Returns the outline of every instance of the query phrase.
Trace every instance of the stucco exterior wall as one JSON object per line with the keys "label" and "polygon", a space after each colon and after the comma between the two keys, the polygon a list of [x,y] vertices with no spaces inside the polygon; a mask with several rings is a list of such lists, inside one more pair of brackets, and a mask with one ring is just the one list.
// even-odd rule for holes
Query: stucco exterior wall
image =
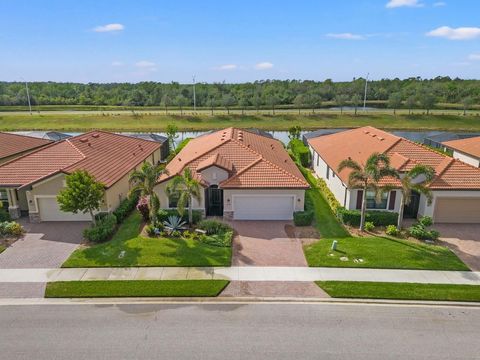
{"label": "stucco exterior wall", "polygon": [[454,150],[453,155],[453,157],[466,163],[476,167],[480,167],[480,159],[479,159],[467,154],[465,154],[456,150]]}
{"label": "stucco exterior wall", "polygon": [[[154,189],[158,196],[160,201],[160,208],[164,209],[168,209],[169,208],[169,204],[168,197],[166,193],[166,188],[169,181],[167,181],[156,185]],[[194,199],[192,205],[193,209],[205,210],[203,209],[205,209],[204,196],[205,196],[203,188],[201,188],[200,197],[201,195],[200,201],[198,201]]]}
{"label": "stucco exterior wall", "polygon": [[428,216],[433,217],[434,215],[435,204],[437,198],[444,198],[448,197],[455,198],[463,198],[461,197],[470,198],[478,198],[479,204],[480,207],[480,191],[433,191],[433,200],[431,204],[432,205],[428,205],[426,197],[422,194],[420,198],[418,217],[424,216]]}
{"label": "stucco exterior wall", "polygon": [[232,196],[237,195],[293,195],[294,197],[295,211],[304,211],[304,206],[305,190],[301,189],[224,189],[224,211],[233,211],[232,202]]}
{"label": "stucco exterior wall", "polygon": [[204,180],[211,185],[217,185],[221,182],[227,179],[229,175],[227,171],[216,166],[212,166],[207,168],[202,171],[201,172],[202,179]]}

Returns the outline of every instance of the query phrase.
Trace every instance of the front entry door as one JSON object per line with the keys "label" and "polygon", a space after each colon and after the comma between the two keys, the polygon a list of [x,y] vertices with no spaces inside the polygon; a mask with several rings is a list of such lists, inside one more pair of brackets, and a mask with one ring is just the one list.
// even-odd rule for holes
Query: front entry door
{"label": "front entry door", "polygon": [[404,207],[404,218],[413,218],[413,219],[417,218],[419,207],[420,198],[420,194],[418,192],[412,191],[410,201],[410,203]]}
{"label": "front entry door", "polygon": [[223,189],[219,189],[217,185],[213,185],[205,190],[206,194],[205,199],[206,197],[206,216],[223,216]]}

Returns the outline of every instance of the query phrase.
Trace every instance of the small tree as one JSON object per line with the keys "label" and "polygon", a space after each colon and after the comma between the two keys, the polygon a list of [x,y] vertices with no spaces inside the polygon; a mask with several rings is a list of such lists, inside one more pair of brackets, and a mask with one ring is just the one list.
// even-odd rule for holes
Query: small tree
{"label": "small tree", "polygon": [[314,94],[310,94],[307,96],[307,100],[308,104],[312,110],[312,113],[315,113],[315,109],[321,106],[321,98],[318,94],[312,93]]}
{"label": "small tree", "polygon": [[295,97],[294,101],[294,105],[298,110],[299,116],[301,112],[301,110],[304,106],[306,102],[306,98],[304,94],[299,94]]}
{"label": "small tree", "polygon": [[340,94],[342,95],[337,95],[335,98],[335,102],[338,107],[340,108],[341,112],[342,115],[343,113],[343,109],[347,103],[348,99],[347,95],[346,95]]}
{"label": "small tree", "polygon": [[351,102],[354,108],[355,116],[357,116],[357,114],[358,108],[362,101],[361,97],[357,94],[356,94],[352,96]]}
{"label": "small tree", "polygon": [[241,96],[239,100],[239,104],[242,110],[242,114],[243,116],[245,112],[245,108],[249,106],[250,104],[248,98],[245,96]]}
{"label": "small tree", "polygon": [[469,110],[472,106],[474,103],[474,99],[470,96],[469,96],[462,99],[463,109],[463,115],[466,116],[467,110]]}
{"label": "small tree", "polygon": [[210,96],[207,100],[206,104],[207,104],[208,108],[209,106],[211,110],[211,114],[213,117],[214,113],[214,108],[217,106],[218,102],[217,98],[213,96]]}
{"label": "small tree", "polygon": [[424,109],[427,111],[427,115],[429,115],[431,109],[435,106],[436,102],[436,99],[434,95],[428,92],[424,93],[420,96],[420,103],[423,109]]}
{"label": "small tree", "polygon": [[396,115],[396,109],[400,108],[402,104],[402,95],[399,93],[393,93],[389,96],[388,103],[388,107],[392,109],[393,109],[393,114]]}
{"label": "small tree", "polygon": [[179,196],[177,204],[177,208],[180,215],[183,216],[186,206],[188,206],[188,221],[191,226],[193,219],[193,198],[200,202],[201,194],[201,186],[199,181],[194,178],[190,169],[186,167],[183,173],[184,174],[175,176],[169,184],[168,184],[166,189],[167,195],[171,196],[173,194],[179,194]]}
{"label": "small tree", "polygon": [[417,100],[415,96],[410,96],[406,99],[405,104],[405,105],[408,109],[409,113],[409,116],[412,112],[412,109],[416,106],[417,102]]}
{"label": "small tree", "polygon": [[168,94],[164,94],[162,98],[161,103],[163,105],[165,109],[165,115],[168,115],[168,106],[170,105],[171,101],[170,96]]}
{"label": "small tree", "polygon": [[290,127],[288,131],[289,132],[288,137],[291,140],[296,139],[300,139],[301,131],[301,127],[297,125],[297,126]]}
{"label": "small tree", "polygon": [[179,108],[180,106],[181,116],[183,116],[183,107],[187,106],[190,103],[188,99],[182,95],[178,95],[175,99],[175,103]]}
{"label": "small tree", "polygon": [[390,160],[387,154],[373,153],[369,157],[364,165],[357,162],[351,159],[346,159],[341,162],[338,167],[338,173],[345,169],[351,169],[349,176],[349,187],[363,190],[363,195],[361,209],[360,231],[364,230],[366,210],[366,201],[367,191],[374,191],[377,199],[378,199],[385,190],[379,186],[379,181],[386,177],[391,177],[398,178],[398,172],[394,169],[390,167]]}
{"label": "small tree", "polygon": [[171,149],[175,150],[176,146],[175,144],[175,140],[179,137],[178,132],[178,127],[174,124],[168,124],[166,129],[166,133],[168,140],[170,149]]}
{"label": "small tree", "polygon": [[78,170],[66,176],[66,188],[61,190],[57,196],[57,201],[60,205],[60,209],[65,212],[71,212],[75,214],[81,212],[85,214],[89,213],[94,224],[96,223],[94,212],[99,210],[105,194],[105,188],[103,184],[96,181],[94,177],[84,170]]}
{"label": "small tree", "polygon": [[230,94],[225,94],[222,98],[222,104],[227,110],[227,114],[229,114],[230,107],[231,107],[236,104],[236,99]]}

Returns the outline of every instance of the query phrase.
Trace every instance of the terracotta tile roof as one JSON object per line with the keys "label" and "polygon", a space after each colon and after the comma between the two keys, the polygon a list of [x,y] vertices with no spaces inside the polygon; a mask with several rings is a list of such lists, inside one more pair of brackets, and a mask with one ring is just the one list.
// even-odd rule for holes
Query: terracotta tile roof
{"label": "terracotta tile roof", "polygon": [[51,140],[43,139],[15,134],[0,132],[0,159],[8,157],[44,146],[52,142]]}
{"label": "terracotta tile roof", "polygon": [[15,159],[0,166],[0,185],[9,186],[25,186],[41,180],[55,173],[63,172],[67,174],[79,169],[86,170],[107,187],[109,187],[119,180],[136,166],[144,161],[149,155],[160,147],[159,143],[101,131],[91,131],[91,132],[49,145],[34,152]]}
{"label": "terracotta tile roof", "polygon": [[229,169],[230,177],[220,184],[220,188],[309,188],[308,184],[297,167],[291,159],[281,143],[277,140],[269,138],[244,130],[233,128],[229,128],[201,136],[189,142],[185,147],[167,166],[168,174],[161,177],[158,182],[164,181],[182,172],[187,166],[195,174],[209,166],[216,164],[225,169]]}
{"label": "terracotta tile roof", "polygon": [[476,137],[442,142],[444,145],[450,148],[475,157],[480,158],[480,136]]}
{"label": "terracotta tile roof", "polygon": [[[374,152],[385,153],[389,155],[391,160],[391,166],[402,172],[408,171],[418,164],[429,165],[435,169],[436,176],[429,187],[433,189],[480,189],[480,168],[473,167],[460,161],[434,151],[426,147],[408,140],[368,126],[307,140],[309,144],[332,169],[336,174],[338,166],[342,160],[350,158],[360,163],[365,163],[366,159]],[[350,170],[346,169],[338,174],[342,181],[347,184]],[[393,179],[384,179],[382,183],[393,185],[399,183]]]}

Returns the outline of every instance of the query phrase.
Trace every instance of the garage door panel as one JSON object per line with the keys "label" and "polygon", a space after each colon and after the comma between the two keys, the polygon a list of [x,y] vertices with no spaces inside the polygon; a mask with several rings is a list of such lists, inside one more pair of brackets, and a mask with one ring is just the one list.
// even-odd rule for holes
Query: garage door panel
{"label": "garage door panel", "polygon": [[282,196],[260,195],[254,195],[250,196],[233,196],[234,219],[239,220],[289,220],[293,219],[294,197],[289,195]]}
{"label": "garage door panel", "polygon": [[75,214],[61,211],[58,203],[55,198],[37,198],[38,203],[40,218],[43,221],[90,221],[91,219],[90,215],[88,214],[79,213]]}
{"label": "garage door panel", "polygon": [[437,198],[435,206],[434,219],[436,223],[480,223],[480,198]]}

